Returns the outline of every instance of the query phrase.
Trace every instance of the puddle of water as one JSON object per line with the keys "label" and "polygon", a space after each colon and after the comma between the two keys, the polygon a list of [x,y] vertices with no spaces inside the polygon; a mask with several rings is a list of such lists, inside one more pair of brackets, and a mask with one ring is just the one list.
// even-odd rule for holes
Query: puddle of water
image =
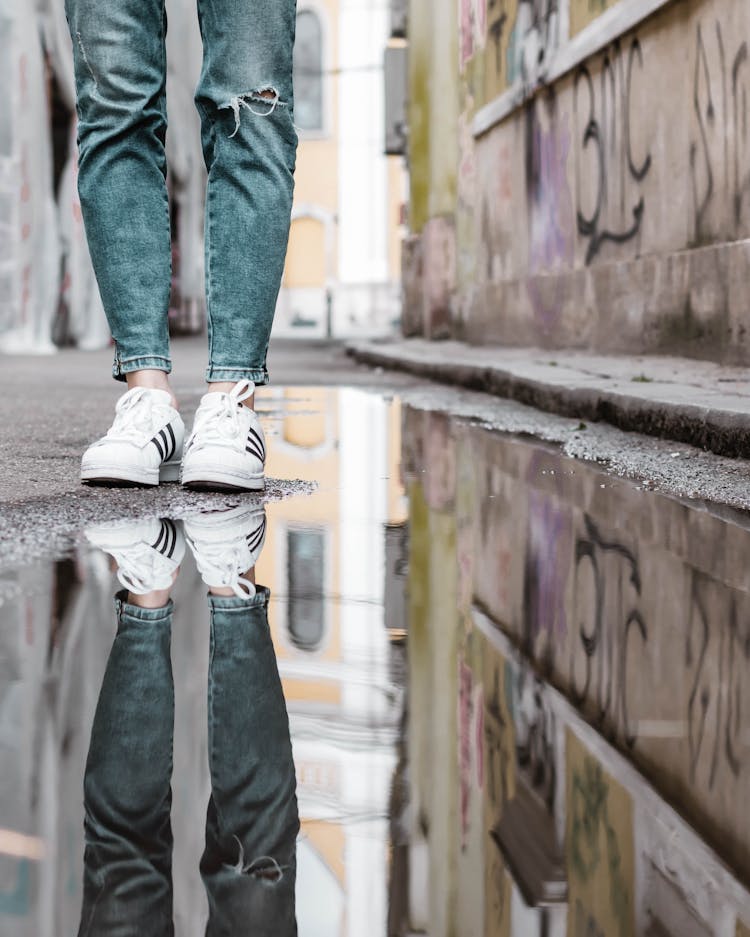
{"label": "puddle of water", "polygon": [[[257,583],[270,589],[268,645],[222,647],[228,622],[215,619],[212,650],[205,581],[221,564],[246,563],[259,541],[258,501],[249,498],[250,510],[189,517],[180,522],[124,521],[82,536],[73,555],[58,562],[36,562],[0,573],[0,933],[5,937],[55,937],[78,932],[80,917],[94,907],[90,934],[115,934],[117,914],[129,922],[127,933],[152,932],[161,905],[169,901],[165,830],[170,749],[174,745],[172,823],[175,930],[180,936],[205,934],[208,905],[199,870],[201,857],[222,933],[291,935],[295,897],[288,887],[298,815],[288,794],[284,699],[273,694],[275,667],[281,677],[294,759],[300,833],[296,845],[296,903],[300,935],[386,933],[388,908],[389,800],[403,709],[404,629],[389,629],[384,618],[386,557],[392,529],[402,530],[406,506],[400,475],[399,407],[357,390],[296,389],[265,394],[270,477],[314,480],[315,493],[266,504],[264,542],[254,570]],[[122,587],[116,572],[132,587],[168,583],[173,565],[147,546],[154,543],[183,561],[171,594],[174,610],[170,629],[162,617],[145,625],[124,614],[118,640],[112,596]],[[240,633],[262,633],[257,619],[234,609]],[[260,882],[246,866],[264,854],[275,859]],[[212,790],[221,822],[210,826],[206,850],[206,809]],[[244,841],[244,876],[224,868],[240,861],[236,837]],[[84,789],[89,835],[84,893]],[[207,706],[207,673],[211,679],[213,710]],[[274,882],[277,861],[285,871],[280,883]],[[144,854],[151,856],[151,872],[144,871]],[[169,677],[170,631],[173,683]]]}
{"label": "puddle of water", "polygon": [[507,437],[435,412],[405,409],[403,469],[410,502],[408,795],[402,833],[412,884],[402,903],[404,921],[431,934],[598,937],[651,934],[746,935],[750,917],[750,815],[745,806],[750,783],[750,577],[750,524],[746,515],[641,491],[637,483],[613,478],[595,466],[566,459],[552,446]]}
{"label": "puddle of water", "polygon": [[[83,907],[92,934],[149,932],[172,900],[176,934],[204,934],[210,893],[214,920],[225,934],[292,935],[294,909],[301,937],[484,937],[749,936],[750,820],[744,801],[749,788],[750,528],[746,516],[656,495],[563,456],[556,449],[359,391],[297,388],[265,396],[270,476],[315,481],[316,492],[263,505],[250,497],[238,508],[171,521],[126,521],[83,537],[70,557],[0,570],[0,937],[55,937],[78,932]],[[182,551],[171,614],[123,609],[119,626],[111,602],[121,586],[167,589]],[[207,607],[207,582],[253,593],[247,574],[254,562],[254,580],[271,590],[269,603],[219,599]],[[174,857],[169,871],[169,773]],[[84,864],[84,813],[90,842]]]}

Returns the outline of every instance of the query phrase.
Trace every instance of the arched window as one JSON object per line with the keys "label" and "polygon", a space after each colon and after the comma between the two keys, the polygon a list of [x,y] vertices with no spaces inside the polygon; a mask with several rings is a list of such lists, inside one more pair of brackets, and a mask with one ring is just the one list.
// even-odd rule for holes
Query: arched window
{"label": "arched window", "polygon": [[321,21],[317,13],[310,9],[303,9],[297,15],[296,38],[294,53],[295,121],[298,128],[308,131],[322,131],[324,127],[323,84],[324,73],[323,62],[323,42]]}
{"label": "arched window", "polygon": [[314,652],[321,646],[325,630],[325,533],[322,529],[312,528],[288,529],[287,534],[288,629],[292,644],[300,650]]}

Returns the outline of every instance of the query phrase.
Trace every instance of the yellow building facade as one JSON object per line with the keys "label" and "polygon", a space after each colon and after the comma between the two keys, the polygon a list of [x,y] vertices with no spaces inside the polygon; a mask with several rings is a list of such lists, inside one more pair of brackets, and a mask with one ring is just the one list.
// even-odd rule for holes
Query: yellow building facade
{"label": "yellow building facade", "polygon": [[387,35],[386,9],[370,0],[356,4],[350,0],[303,0],[298,7],[295,55],[295,119],[300,141],[297,163],[295,197],[287,261],[275,324],[275,335],[339,335],[383,332],[391,328],[399,313],[400,247],[406,184],[402,158],[384,156],[384,119],[382,55]]}

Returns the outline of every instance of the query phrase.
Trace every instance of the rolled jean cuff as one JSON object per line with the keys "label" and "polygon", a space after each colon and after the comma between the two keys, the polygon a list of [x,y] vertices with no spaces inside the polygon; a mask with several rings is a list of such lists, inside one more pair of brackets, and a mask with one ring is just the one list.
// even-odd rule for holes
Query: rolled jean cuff
{"label": "rolled jean cuff", "polygon": [[113,365],[112,375],[116,380],[125,381],[127,373],[147,369],[159,370],[169,373],[172,371],[172,363],[170,358],[161,356],[146,356],[127,358],[121,358],[116,355]]}
{"label": "rolled jean cuff", "polygon": [[173,614],[173,603],[171,599],[165,605],[158,608],[143,608],[127,602],[128,590],[122,590],[115,595],[115,609],[117,617],[118,627],[125,621],[147,622],[152,624],[169,622]]}
{"label": "rolled jean cuff", "polygon": [[266,587],[258,585],[254,596],[246,598],[234,596],[217,596],[209,593],[208,598],[209,608],[211,612],[220,612],[245,611],[251,608],[262,607],[266,607],[270,599],[270,590]]}
{"label": "rolled jean cuff", "polygon": [[244,368],[226,367],[214,365],[209,365],[206,372],[206,380],[208,383],[213,382],[237,382],[243,379],[247,379],[259,386],[269,384],[269,374],[267,368]]}

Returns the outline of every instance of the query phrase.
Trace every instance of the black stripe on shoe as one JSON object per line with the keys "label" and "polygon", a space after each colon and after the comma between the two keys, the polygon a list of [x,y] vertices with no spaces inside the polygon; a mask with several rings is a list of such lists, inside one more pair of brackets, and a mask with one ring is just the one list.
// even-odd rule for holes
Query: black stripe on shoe
{"label": "black stripe on shoe", "polygon": [[166,428],[170,438],[171,444],[171,448],[169,458],[171,459],[175,454],[177,448],[176,443],[176,438],[173,430],[171,424],[168,424]]}
{"label": "black stripe on shoe", "polygon": [[164,459],[166,462],[170,457],[170,443],[165,428],[158,433],[159,437],[162,441],[165,454]]}
{"label": "black stripe on shoe", "polygon": [[265,462],[265,450],[260,435],[251,427],[249,427],[248,434],[248,438],[246,447],[246,451],[251,453],[262,462]]}
{"label": "black stripe on shoe", "polygon": [[158,434],[150,440],[156,447],[162,461],[166,460],[165,459],[165,451],[163,442],[160,434]]}
{"label": "black stripe on shoe", "polygon": [[172,521],[167,519],[161,521],[161,529],[158,537],[152,548],[168,558],[172,558],[177,541],[177,533],[175,525]]}
{"label": "black stripe on shoe", "polygon": [[161,551],[162,542],[165,536],[166,531],[164,522],[162,522],[159,534],[156,541],[151,545],[154,550]]}
{"label": "black stripe on shoe", "polygon": [[166,554],[169,559],[172,558],[177,541],[177,533],[176,528],[173,522],[168,520],[162,522],[168,527],[170,544]]}
{"label": "black stripe on shoe", "polygon": [[254,531],[247,535],[246,539],[250,550],[254,551],[261,542],[264,536],[266,528],[266,520],[265,516],[258,528]]}

